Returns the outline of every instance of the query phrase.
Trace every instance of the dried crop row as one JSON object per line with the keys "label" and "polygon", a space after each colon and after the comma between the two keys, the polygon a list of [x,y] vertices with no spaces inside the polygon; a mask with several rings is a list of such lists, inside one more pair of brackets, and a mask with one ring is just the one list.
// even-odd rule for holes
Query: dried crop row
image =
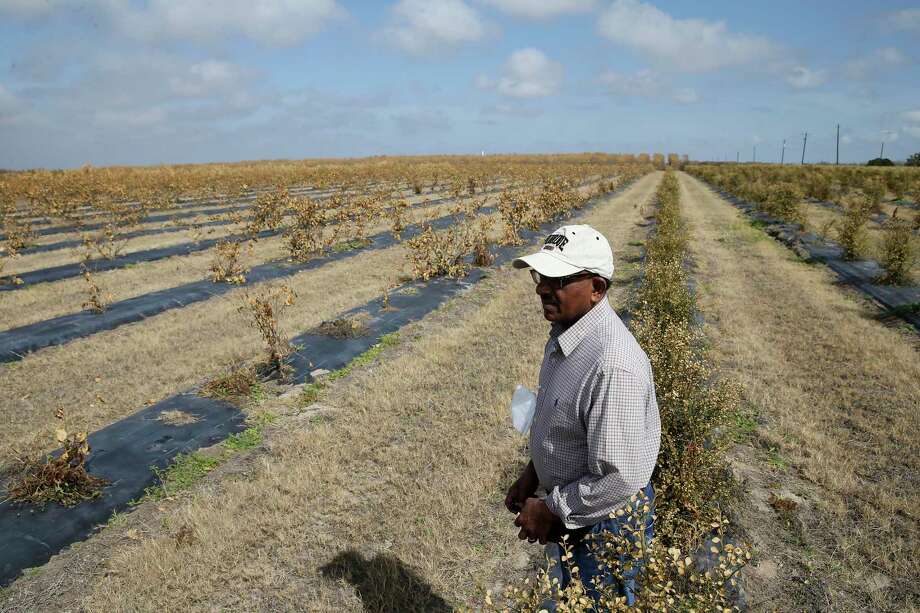
{"label": "dried crop row", "polygon": [[[201,256],[164,259],[160,265],[147,261],[129,270],[107,272],[101,276],[88,272],[91,266],[64,267],[56,273],[82,274],[86,284],[63,280],[53,284],[39,284],[7,301],[3,326],[7,328],[27,326],[45,319],[71,312],[88,291],[94,296],[100,296],[96,283],[108,288],[118,288],[116,299],[134,304],[142,294],[153,292],[163,293],[162,300],[166,306],[158,307],[152,304],[125,306],[128,311],[135,313],[128,321],[142,312],[148,316],[165,308],[173,308],[186,302],[190,297],[167,291],[183,279],[194,285],[195,269],[203,277],[208,270],[215,280],[243,281],[242,268],[248,266],[271,267],[270,261],[280,258],[296,264],[332,251],[339,255],[351,255],[354,250],[372,243],[377,247],[386,246],[385,230],[388,225],[398,242],[401,230],[416,222],[420,214],[423,220],[467,207],[463,197],[440,204],[438,200],[419,208],[410,208],[407,200],[398,200],[396,205],[383,209],[387,214],[376,217],[372,209],[364,207],[360,216],[345,214],[344,210],[324,207],[311,200],[301,199],[296,201],[307,205],[296,227],[262,231],[262,239],[254,243],[250,240],[244,250],[239,242],[217,242],[213,262],[205,269]],[[80,333],[75,327],[76,322],[62,322],[70,331],[68,338]],[[178,275],[167,272],[173,265],[184,268]],[[46,328],[42,336],[57,337],[52,328]],[[284,246],[269,237],[282,233]],[[615,183],[615,179],[599,182],[610,187]],[[485,206],[484,194],[479,194],[479,206]],[[194,292],[198,300],[205,298],[197,288]],[[110,325],[102,321],[99,329],[107,329]],[[313,246],[303,243],[304,237],[309,238]],[[327,220],[335,223],[330,227],[323,227]],[[120,261],[128,261],[133,256],[125,256]],[[196,243],[193,247],[200,248],[204,243]],[[293,269],[283,274],[293,274],[297,270]],[[119,263],[102,261],[102,265]],[[219,290],[204,293],[223,293]],[[372,201],[365,198],[364,205]]]}
{"label": "dried crop row", "polygon": [[[221,247],[184,256],[141,263],[133,267],[123,268],[93,275],[94,280],[114,294],[110,312],[119,310],[118,302],[138,301],[146,294],[163,293],[190,284],[207,288],[205,294],[223,293],[226,289],[203,281],[230,264],[219,257]],[[45,320],[50,327],[52,318],[59,318],[73,312],[85,298],[86,286],[82,278],[76,277],[51,283],[41,283],[5,297],[4,307],[0,312],[0,330],[32,325]],[[267,265],[287,266],[290,258],[289,246],[279,231],[277,236],[262,239],[249,243],[222,243],[231,246],[235,244],[245,245],[239,252],[235,262],[243,269],[256,270]],[[457,204],[451,201],[412,209],[402,216],[402,223],[406,226],[448,214]],[[387,219],[377,219],[365,229],[366,238],[373,240],[373,246],[385,244],[377,239],[390,236],[393,221]],[[363,247],[357,243],[344,243],[332,247],[335,257],[350,257]],[[189,296],[172,291],[173,298],[163,296],[164,308],[175,308],[188,303]]]}
{"label": "dried crop row", "polygon": [[66,218],[77,210],[94,209],[142,216],[147,211],[174,207],[181,199],[200,197],[238,197],[254,189],[273,188],[279,185],[321,187],[341,184],[364,185],[377,182],[394,183],[407,181],[418,194],[426,184],[436,186],[451,178],[462,177],[464,182],[478,182],[481,177],[492,174],[497,166],[509,172],[532,173],[534,166],[549,161],[558,168],[575,168],[588,164],[602,164],[616,161],[615,157],[600,155],[579,155],[575,156],[510,156],[488,159],[455,157],[404,159],[399,158],[347,161],[264,162],[247,164],[141,168],[84,168],[77,171],[30,171],[4,174],[0,182],[0,210],[11,214],[22,208],[37,216]]}
{"label": "dried crop row", "polygon": [[[230,240],[264,239],[281,233],[280,227],[294,217],[294,204],[309,199],[315,202],[325,202],[327,212],[336,207],[349,207],[365,198],[427,206],[445,200],[444,196],[433,200],[400,192],[381,191],[370,194],[338,194],[322,199],[293,194],[285,190],[278,190],[261,196],[253,203],[228,215],[209,216],[206,222],[200,223],[201,218],[195,217],[190,224],[177,223],[154,229],[124,232],[109,227],[92,234],[84,234],[82,240],[68,241],[60,244],[76,247],[67,254],[44,251],[30,256],[25,248],[12,260],[7,273],[22,276],[29,272],[34,279],[22,278],[27,283],[43,282],[42,270],[71,265],[89,258],[97,260],[107,269],[120,267],[112,260],[124,256],[129,264],[166,257],[156,250],[172,247],[176,255],[192,253],[212,246],[207,242],[223,238]],[[143,255],[142,251],[150,251],[149,257]]]}
{"label": "dried crop row", "polygon": [[[629,514],[623,534],[605,533],[593,543],[600,563],[618,578],[640,565],[643,569],[636,593],[636,607],[641,610],[738,610],[738,573],[752,557],[749,549],[725,539],[728,521],[723,510],[728,499],[730,482],[726,474],[726,428],[737,412],[739,390],[729,383],[718,381],[705,349],[705,340],[696,318],[697,309],[687,270],[689,234],[681,216],[679,185],[673,172],[667,172],[659,187],[656,232],[647,244],[644,275],[634,299],[630,327],[651,361],[662,424],[661,449],[653,477],[655,492],[655,538],[649,543],[645,538],[646,515],[651,510],[639,500],[637,510]],[[489,597],[486,602],[488,610],[534,611],[551,597],[565,610],[579,613],[596,610],[585,594],[588,587],[578,579],[578,568],[569,568],[574,579],[564,591],[554,584],[552,569],[541,571],[535,580],[508,587],[499,606]],[[602,610],[632,610],[613,585],[600,590]],[[568,546],[563,544],[562,564],[567,564]]]}
{"label": "dried crop row", "polygon": [[[433,176],[431,187],[447,186],[453,192],[481,190],[490,176],[504,176],[507,180],[532,181],[548,175],[559,176],[583,177],[589,174],[603,172],[608,165],[595,162],[589,157],[578,163],[552,160],[548,163],[529,163],[498,165],[493,162],[489,168],[482,162],[476,172],[467,172],[450,176]],[[106,211],[106,221],[96,225],[100,235],[89,238],[89,245],[104,245],[104,251],[111,252],[119,235],[142,221],[148,215],[145,207],[129,206],[120,201],[108,201],[103,199],[100,208]],[[36,234],[34,230],[13,216],[17,197],[14,190],[2,184],[0,188],[0,220],[7,231],[6,243],[0,251],[0,257],[10,257],[33,242]],[[58,216],[66,217],[66,207],[53,202],[35,205],[53,209]],[[415,193],[421,193],[423,186],[416,180],[412,185]],[[27,197],[36,202],[41,197],[31,192]],[[564,161],[567,156],[560,156]]]}
{"label": "dried crop row", "polygon": [[47,251],[53,243],[45,242],[47,238],[53,236],[66,244],[66,239],[79,237],[81,242],[89,241],[100,242],[99,237],[113,234],[120,240],[146,226],[161,224],[165,228],[193,228],[205,221],[222,221],[240,223],[246,219],[247,214],[260,199],[270,198],[272,193],[283,189],[291,196],[309,197],[323,199],[337,195],[341,197],[353,197],[370,193],[411,194],[398,185],[378,185],[372,188],[342,187],[342,189],[331,191],[316,191],[293,188],[278,188],[263,191],[257,196],[251,198],[229,199],[207,207],[184,207],[165,213],[150,215],[145,213],[135,216],[124,216],[117,214],[102,214],[96,217],[99,221],[94,223],[47,227],[39,229],[30,228],[15,219],[9,223],[14,225],[7,245],[1,249],[24,255],[34,251]]}
{"label": "dried crop row", "polygon": [[[234,289],[218,300],[196,304],[148,318],[140,326],[128,326],[71,343],[55,351],[39,352],[0,372],[3,404],[9,406],[10,423],[1,445],[5,448],[18,442],[28,449],[41,449],[47,439],[44,407],[60,403],[74,408],[74,419],[91,431],[149,399],[153,400],[209,376],[242,358],[252,358],[256,344],[252,331],[241,330],[238,316],[232,315],[243,294],[260,291],[257,287]],[[408,250],[401,245],[381,251],[368,253],[299,273],[287,279],[286,284],[309,299],[294,306],[289,316],[305,326],[314,326],[333,318],[336,313],[380,295],[402,275],[412,275]],[[32,372],[45,372],[45,383],[39,390],[34,387]],[[497,227],[491,236],[498,238],[501,233]],[[360,278],[360,283],[348,282]]]}
{"label": "dried crop row", "polygon": [[[83,269],[76,262],[84,263],[93,272],[116,269],[120,267],[177,255],[184,255],[212,247],[217,238],[203,238],[198,228],[191,230],[190,240],[180,237],[158,241],[155,232],[144,232],[142,241],[135,241],[132,252],[127,251],[128,241],[111,226],[94,235],[85,235],[80,248],[58,265],[46,267],[48,263],[56,261],[56,254],[42,254],[29,257],[16,254],[6,276],[0,279],[0,291],[21,290],[27,285],[60,280],[77,275]],[[231,225],[241,225],[236,234],[225,238],[236,242],[270,238],[286,231],[285,222],[293,223],[296,219],[296,210],[308,205],[322,211],[328,223],[355,223],[359,218],[375,215],[392,216],[394,208],[404,215],[410,204],[415,204],[419,196],[406,197],[403,193],[391,193],[383,190],[369,193],[336,193],[326,199],[316,199],[303,196],[294,196],[284,189],[262,194],[250,208],[248,216],[235,211],[227,222]],[[461,196],[455,188],[452,195],[420,202],[424,207]],[[487,186],[476,193],[494,191]],[[156,244],[155,248],[141,249]]]}
{"label": "dried crop row", "polygon": [[920,201],[920,169],[911,167],[895,168],[872,168],[852,166],[830,166],[812,165],[798,166],[715,164],[694,164],[689,167],[693,172],[722,177],[726,190],[735,193],[742,189],[748,189],[755,193],[772,190],[779,186],[798,189],[804,197],[839,202],[856,193],[867,195],[874,206],[887,201],[908,198],[914,202]]}
{"label": "dried crop row", "polygon": [[903,284],[920,281],[920,241],[916,239],[920,225],[920,213],[916,214],[912,223],[910,209],[895,207],[892,216],[884,212],[876,213],[861,200],[851,200],[844,206],[828,202],[816,202],[804,210],[804,228],[824,238],[837,242],[843,246],[849,259],[854,260],[862,259],[888,263],[886,267],[890,270],[887,281]]}
{"label": "dried crop row", "polygon": [[820,236],[840,242],[846,259],[854,260],[876,255],[884,271],[876,281],[882,284],[904,285],[914,283],[913,274],[920,261],[920,243],[915,236],[920,224],[920,213],[893,215],[882,223],[879,240],[869,243],[867,226],[873,215],[882,212],[882,202],[889,189],[895,189],[895,197],[901,197],[909,190],[913,191],[920,180],[920,171],[911,168],[899,169],[870,170],[844,167],[835,170],[783,168],[758,166],[748,167],[717,165],[691,165],[687,171],[729,193],[754,203],[766,213],[790,224],[807,225],[809,216],[803,206],[804,196],[825,200],[833,199],[840,202],[844,212],[840,219],[825,220],[816,231]]}

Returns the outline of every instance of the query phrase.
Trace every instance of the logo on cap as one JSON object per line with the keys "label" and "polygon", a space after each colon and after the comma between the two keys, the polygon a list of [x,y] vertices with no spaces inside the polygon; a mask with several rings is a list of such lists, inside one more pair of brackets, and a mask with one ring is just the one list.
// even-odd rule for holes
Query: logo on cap
{"label": "logo on cap", "polygon": [[546,238],[545,243],[542,249],[544,250],[551,251],[557,248],[559,251],[563,251],[565,245],[569,242],[568,238],[561,234],[551,234]]}

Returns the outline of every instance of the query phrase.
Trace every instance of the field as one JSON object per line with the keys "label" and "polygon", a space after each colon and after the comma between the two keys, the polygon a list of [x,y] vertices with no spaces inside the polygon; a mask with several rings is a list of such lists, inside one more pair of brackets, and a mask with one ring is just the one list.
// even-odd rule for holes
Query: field
{"label": "field", "polygon": [[[89,437],[88,472],[111,481],[96,496],[65,509],[50,491],[41,506],[7,500],[0,505],[4,536],[2,610],[443,610],[524,605],[502,592],[538,576],[543,550],[519,541],[503,502],[505,491],[527,459],[526,439],[511,429],[507,406],[515,384],[535,385],[547,331],[530,276],[509,266],[512,256],[533,249],[548,231],[570,219],[595,226],[611,241],[616,269],[608,299],[624,315],[655,368],[665,441],[654,480],[659,494],[659,540],[646,555],[671,561],[651,566],[645,602],[774,610],[915,610],[920,608],[918,485],[920,374],[916,326],[918,183],[917,171],[685,164],[678,156],[585,155],[395,158],[11,173],[0,176],[0,277],[0,478],[13,494],[25,462]],[[864,284],[838,273],[836,262],[874,261]],[[808,253],[807,233],[836,256],[823,259]],[[67,538],[64,518],[93,518]],[[704,569],[706,559],[730,565],[724,576]],[[693,556],[697,570],[684,566],[675,548]]]}

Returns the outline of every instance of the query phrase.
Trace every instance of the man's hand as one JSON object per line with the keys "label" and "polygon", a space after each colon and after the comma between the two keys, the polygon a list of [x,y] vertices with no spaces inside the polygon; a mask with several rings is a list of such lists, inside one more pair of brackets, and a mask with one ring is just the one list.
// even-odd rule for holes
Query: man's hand
{"label": "man's hand", "polygon": [[505,504],[509,511],[513,513],[520,512],[526,500],[530,497],[534,495],[539,485],[539,480],[531,460],[522,472],[520,476],[509,489],[506,495]]}
{"label": "man's hand", "polygon": [[531,542],[539,541],[541,545],[545,545],[553,528],[561,525],[561,520],[551,512],[542,499],[532,497],[526,499],[522,509],[514,521],[515,525],[521,528],[518,537],[522,540],[526,538]]}

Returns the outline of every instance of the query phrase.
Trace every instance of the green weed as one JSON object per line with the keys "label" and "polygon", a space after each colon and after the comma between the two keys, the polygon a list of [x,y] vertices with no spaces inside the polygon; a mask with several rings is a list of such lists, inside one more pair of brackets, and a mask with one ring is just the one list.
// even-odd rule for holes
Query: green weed
{"label": "green weed", "polygon": [[178,455],[166,469],[153,468],[154,473],[160,482],[159,485],[147,487],[142,497],[138,503],[150,500],[157,501],[174,495],[191,487],[221,463],[221,458],[207,456],[197,452],[192,453]]}
{"label": "green weed", "polygon": [[260,427],[251,427],[239,433],[230,435],[222,444],[226,449],[236,452],[251,449],[261,444],[263,439],[263,429]]}
{"label": "green weed", "polygon": [[304,385],[301,394],[301,400],[304,405],[310,404],[316,401],[319,397],[320,391],[325,388],[325,383],[320,381],[315,382]]}
{"label": "green weed", "polygon": [[767,463],[773,468],[784,472],[788,467],[788,463],[786,459],[785,460],[776,446],[770,446],[767,451]]}
{"label": "green weed", "polygon": [[738,410],[735,416],[732,433],[735,440],[739,442],[743,442],[749,440],[755,436],[758,427],[758,423],[754,414]]}

